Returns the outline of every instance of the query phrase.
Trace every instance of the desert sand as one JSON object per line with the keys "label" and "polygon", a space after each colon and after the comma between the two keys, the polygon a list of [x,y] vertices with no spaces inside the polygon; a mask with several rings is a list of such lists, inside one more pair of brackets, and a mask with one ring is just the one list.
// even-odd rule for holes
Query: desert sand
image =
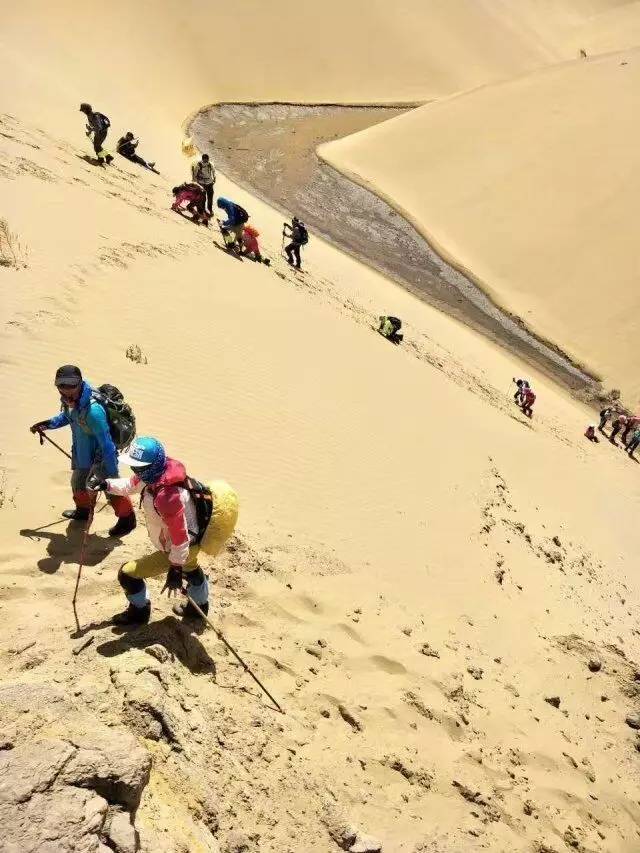
{"label": "desert sand", "polygon": [[640,380],[631,354],[636,348],[640,302],[637,287],[639,257],[635,223],[638,217],[639,130],[634,107],[640,72],[640,53],[631,50],[599,57],[576,60],[429,105],[361,133],[321,147],[321,156],[348,176],[378,193],[410,219],[440,254],[477,281],[498,302],[544,339],[551,340],[610,387],[620,388],[629,406],[638,406]]}
{"label": "desert sand", "polygon": [[[181,124],[192,111],[221,96],[232,37],[208,58],[193,53],[196,4],[167,4],[162,15],[113,4],[108,15],[62,2],[51,16],[44,4],[26,3],[3,20],[2,53],[11,70],[0,123],[0,187],[16,255],[0,272],[3,323],[0,374],[6,403],[0,426],[0,662],[0,844],[10,850],[330,853],[339,849],[453,853],[472,851],[637,851],[640,840],[637,734],[624,720],[638,711],[637,549],[638,467],[606,441],[591,446],[582,435],[593,413],[527,366],[315,237],[305,252],[306,275],[293,274],[279,255],[281,216],[219,175],[216,190],[248,207],[273,267],[230,258],[215,245],[220,236],[170,213],[170,188],[184,177],[187,163],[180,153]],[[80,633],[70,609],[83,531],[59,519],[70,500],[67,459],[29,434],[28,425],[56,412],[55,368],[76,361],[91,381],[116,383],[135,407],[140,432],[157,435],[194,476],[227,478],[241,496],[238,532],[221,558],[206,564],[212,583],[211,616],[281,702],[287,714],[278,715],[208,629],[193,633],[173,618],[159,581],[150,583],[154,609],[150,626],[123,635],[108,622],[124,601],[115,576],[121,563],[150,549],[143,524],[126,540],[109,540],[110,509],[96,514],[79,592]],[[77,103],[85,98],[111,116],[111,143],[129,126],[142,136],[141,153],[158,161],[159,177],[118,159],[107,171],[92,166]],[[512,404],[510,378],[525,372],[538,390],[535,418],[528,422]],[[405,317],[405,344],[396,349],[371,330],[382,311]],[[103,20],[110,61],[96,61],[90,29]],[[258,69],[246,78],[273,91]],[[278,97],[287,98],[283,58]],[[61,430],[52,437],[68,448],[69,436]]]}

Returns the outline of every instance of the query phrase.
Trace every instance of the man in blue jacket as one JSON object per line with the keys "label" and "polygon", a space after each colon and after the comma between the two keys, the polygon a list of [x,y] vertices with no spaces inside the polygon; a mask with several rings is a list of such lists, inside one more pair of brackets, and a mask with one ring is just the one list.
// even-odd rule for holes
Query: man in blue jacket
{"label": "man in blue jacket", "polygon": [[[71,486],[76,509],[63,511],[63,516],[74,521],[87,521],[94,497],[87,487],[87,479],[91,473],[101,479],[118,476],[118,466],[117,451],[112,438],[105,410],[92,396],[92,387],[83,379],[80,369],[73,365],[64,365],[57,370],[54,383],[60,394],[61,412],[52,418],[35,423],[30,429],[32,434],[69,425],[72,431],[72,466]],[[117,523],[109,531],[110,536],[124,536],[136,527],[136,518],[130,498],[109,495],[108,499],[118,519]]]}
{"label": "man in blue jacket", "polygon": [[219,197],[217,201],[217,207],[224,210],[227,216],[227,220],[223,222],[219,222],[220,227],[227,249],[242,250],[243,244],[242,238],[245,224],[249,218],[246,210],[239,205],[231,201],[224,197]]}

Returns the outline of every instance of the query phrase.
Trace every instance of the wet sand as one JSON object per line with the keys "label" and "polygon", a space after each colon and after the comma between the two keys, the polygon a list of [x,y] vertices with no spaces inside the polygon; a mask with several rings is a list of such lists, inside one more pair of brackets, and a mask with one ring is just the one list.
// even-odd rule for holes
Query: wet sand
{"label": "wet sand", "polygon": [[[519,360],[525,360],[574,391],[595,392],[598,384],[554,346],[535,337],[520,320],[499,309],[479,287],[441,259],[409,222],[376,195],[350,181],[320,160],[316,153],[317,146],[405,113],[406,107],[395,108],[326,106],[219,104],[199,112],[189,130],[201,150],[210,152],[219,170],[290,217],[294,213],[304,220],[312,236],[318,234],[348,253],[384,273],[423,300],[483,334],[513,354]],[[394,313],[393,305],[380,305],[380,313]]]}

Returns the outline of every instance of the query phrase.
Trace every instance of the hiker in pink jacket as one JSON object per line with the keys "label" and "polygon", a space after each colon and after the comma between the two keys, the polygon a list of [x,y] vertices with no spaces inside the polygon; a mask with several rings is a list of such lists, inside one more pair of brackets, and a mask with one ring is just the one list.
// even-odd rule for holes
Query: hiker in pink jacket
{"label": "hiker in pink jacket", "polygon": [[[208,614],[208,581],[198,563],[199,551],[215,557],[233,531],[237,518],[237,496],[229,485],[219,480],[208,486],[188,477],[184,464],[167,456],[163,447],[155,438],[137,437],[125,455],[120,456],[119,462],[131,466],[133,473],[132,477],[95,481],[91,487],[115,495],[141,494],[141,504],[144,511],[149,535],[157,551],[126,563],[119,569],[118,580],[129,602],[128,610],[114,617],[115,624],[143,624],[149,621],[151,610],[145,579],[167,573],[163,591],[177,596],[186,580],[186,593],[204,613]],[[201,618],[196,609],[189,603],[174,606],[174,612],[184,617]]]}

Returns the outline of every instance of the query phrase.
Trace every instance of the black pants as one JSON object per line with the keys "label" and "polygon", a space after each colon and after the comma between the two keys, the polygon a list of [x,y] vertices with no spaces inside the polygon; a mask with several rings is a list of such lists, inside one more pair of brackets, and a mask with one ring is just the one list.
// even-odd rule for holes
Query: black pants
{"label": "black pants", "polygon": [[299,269],[301,267],[300,246],[302,245],[292,241],[285,249],[289,263]]}
{"label": "black pants", "polygon": [[98,158],[101,159],[101,154],[104,142],[105,142],[107,134],[107,130],[103,130],[103,131],[93,134],[93,140],[94,150]]}
{"label": "black pants", "polygon": [[205,193],[205,200],[206,209],[208,213],[212,214],[213,210],[213,206],[214,184],[200,184]]}
{"label": "black pants", "polygon": [[150,168],[148,164],[145,160],[135,153],[128,155],[120,152],[122,156],[131,162],[138,164],[146,168]]}

